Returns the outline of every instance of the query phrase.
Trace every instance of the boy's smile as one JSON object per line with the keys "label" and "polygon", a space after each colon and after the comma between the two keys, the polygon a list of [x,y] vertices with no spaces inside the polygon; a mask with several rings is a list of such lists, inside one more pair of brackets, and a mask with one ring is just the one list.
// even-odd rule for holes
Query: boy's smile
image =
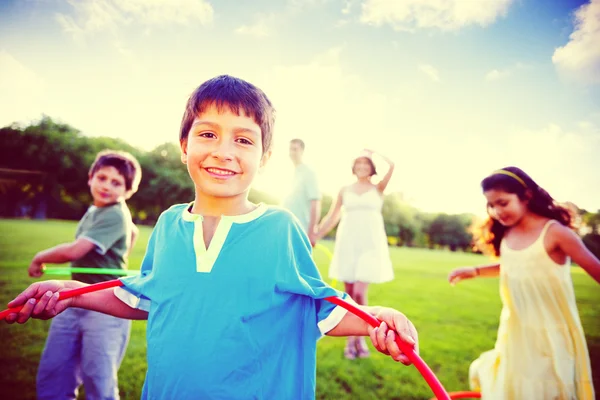
{"label": "boy's smile", "polygon": [[239,173],[228,169],[211,167],[206,167],[204,168],[213,178],[218,179],[220,179],[225,180],[238,174]]}
{"label": "boy's smile", "polygon": [[258,171],[264,164],[268,158],[270,153],[263,154],[261,128],[252,117],[246,115],[244,111],[240,109],[240,115],[235,114],[225,105],[220,111],[213,103],[196,117],[193,122],[187,138],[181,142],[182,156],[182,162],[186,164],[190,176],[195,183],[197,201],[239,197],[245,202],[247,193]]}

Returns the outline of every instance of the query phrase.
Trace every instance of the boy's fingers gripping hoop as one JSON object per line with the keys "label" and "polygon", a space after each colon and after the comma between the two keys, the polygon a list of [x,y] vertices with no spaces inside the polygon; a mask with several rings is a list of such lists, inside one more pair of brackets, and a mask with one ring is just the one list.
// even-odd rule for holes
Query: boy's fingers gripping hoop
{"label": "boy's fingers gripping hoop", "polygon": [[[432,390],[438,400],[450,400],[452,399],[446,391],[435,375],[431,370],[409,345],[405,343],[397,336],[396,342],[402,352],[407,356],[424,378]],[[120,280],[116,279],[86,286],[85,287],[59,292],[59,300],[69,298],[83,294],[103,290],[109,288],[123,286],[123,284]],[[381,323],[378,319],[337,297],[329,297],[325,299],[334,304],[341,306],[359,317],[374,327],[378,327]],[[5,319],[10,313],[18,313],[23,306],[12,308],[0,312],[0,320]]]}
{"label": "boy's fingers gripping hoop", "polygon": [[[59,300],[61,300],[77,296],[86,293],[93,292],[106,289],[108,288],[122,286],[122,282],[119,280],[112,280],[95,284],[80,288],[63,291],[59,293]],[[19,307],[10,308],[0,312],[0,320],[4,320],[8,315],[14,313],[18,313],[24,306],[17,306]]]}
{"label": "boy's fingers gripping hoop", "polygon": [[[432,371],[427,365],[416,353],[411,347],[396,336],[396,343],[402,352],[407,356],[424,378],[438,400],[451,400],[451,398],[440,382]],[[332,303],[340,306],[351,312],[362,319],[374,328],[379,326],[381,322],[378,319],[341,299],[337,297],[329,297],[325,299]]]}

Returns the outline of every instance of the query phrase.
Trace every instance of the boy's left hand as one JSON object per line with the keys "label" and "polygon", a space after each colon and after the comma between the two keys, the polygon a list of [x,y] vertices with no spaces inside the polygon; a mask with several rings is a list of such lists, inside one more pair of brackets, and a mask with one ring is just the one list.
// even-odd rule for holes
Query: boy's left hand
{"label": "boy's left hand", "polygon": [[29,276],[32,277],[38,278],[42,276],[45,265],[34,260],[31,263],[28,269]]}
{"label": "boy's left hand", "polygon": [[400,362],[405,365],[410,365],[411,361],[408,358],[399,348],[395,341],[397,335],[399,335],[400,339],[414,348],[415,352],[419,354],[418,337],[417,330],[404,314],[396,310],[389,308],[383,308],[374,316],[383,322],[378,328],[373,328],[369,326],[369,334],[374,347],[380,352],[384,354],[389,355],[396,361]]}

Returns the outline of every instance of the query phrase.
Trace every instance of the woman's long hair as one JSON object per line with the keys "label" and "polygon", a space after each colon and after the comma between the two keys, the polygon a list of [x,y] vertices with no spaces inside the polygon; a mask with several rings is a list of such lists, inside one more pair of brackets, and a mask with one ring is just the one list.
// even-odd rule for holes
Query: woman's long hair
{"label": "woman's long hair", "polygon": [[[517,195],[522,200],[529,200],[528,208],[531,212],[544,217],[555,220],[568,227],[572,228],[572,215],[569,209],[559,204],[525,172],[515,166],[510,166],[497,171],[484,179],[481,183],[482,191],[499,190]],[[500,244],[508,228],[504,226],[490,215],[490,208],[488,204],[488,217],[483,224],[473,231],[475,246],[481,251],[486,254],[500,255]]]}

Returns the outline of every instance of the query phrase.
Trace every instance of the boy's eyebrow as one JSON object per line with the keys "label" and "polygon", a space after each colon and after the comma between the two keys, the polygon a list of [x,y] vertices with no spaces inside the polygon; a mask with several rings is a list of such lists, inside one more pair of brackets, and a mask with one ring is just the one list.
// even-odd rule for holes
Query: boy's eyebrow
{"label": "boy's eyebrow", "polygon": [[255,130],[249,128],[241,127],[237,127],[233,129],[234,133],[238,134],[241,133],[249,133],[258,136],[260,136],[259,132],[258,132]]}
{"label": "boy's eyebrow", "polygon": [[[221,126],[219,124],[209,121],[199,120],[197,120],[192,123],[192,127],[194,127],[200,125],[205,125],[210,127],[214,129],[218,128]],[[243,127],[237,127],[232,130],[236,133],[250,133],[255,135],[260,137],[260,133],[255,130],[249,128]]]}
{"label": "boy's eyebrow", "polygon": [[192,124],[192,127],[200,125],[206,125],[215,128],[219,127],[219,124],[208,121],[199,120],[195,120]]}

